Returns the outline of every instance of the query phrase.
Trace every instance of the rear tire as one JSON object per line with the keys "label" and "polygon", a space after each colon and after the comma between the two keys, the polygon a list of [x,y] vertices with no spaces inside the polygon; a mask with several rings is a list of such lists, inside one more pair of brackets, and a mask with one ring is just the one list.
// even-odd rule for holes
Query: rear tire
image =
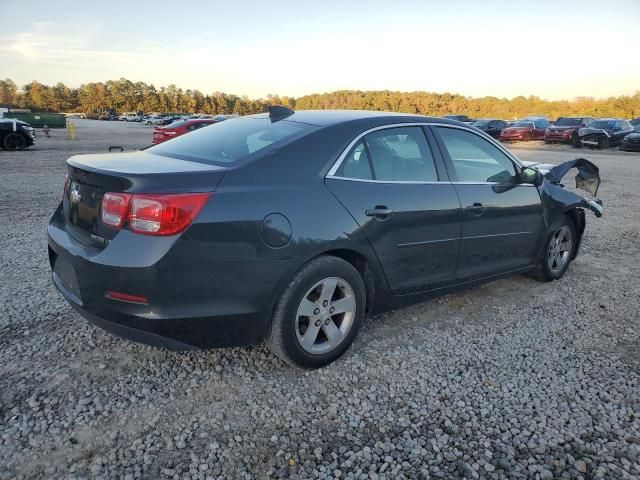
{"label": "rear tire", "polygon": [[26,141],[22,135],[18,133],[12,132],[5,136],[3,143],[4,149],[12,151],[25,149],[26,145]]}
{"label": "rear tire", "polygon": [[339,258],[331,256],[322,256],[310,261],[297,272],[278,300],[266,338],[266,342],[272,352],[287,363],[300,368],[309,369],[322,367],[336,360],[347,350],[357,335],[364,320],[366,293],[364,282],[358,271],[349,263]]}
{"label": "rear tire", "polygon": [[574,255],[577,237],[575,225],[571,219],[565,215],[563,222],[560,226],[550,233],[545,244],[541,257],[533,273],[535,278],[541,281],[552,281],[561,278],[565,273],[569,266]]}

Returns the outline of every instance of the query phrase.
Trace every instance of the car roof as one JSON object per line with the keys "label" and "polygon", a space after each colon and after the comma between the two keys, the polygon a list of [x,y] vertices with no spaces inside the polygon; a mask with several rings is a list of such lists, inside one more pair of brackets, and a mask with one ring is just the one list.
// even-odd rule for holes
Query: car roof
{"label": "car roof", "polygon": [[[299,110],[290,115],[281,117],[284,120],[308,124],[321,127],[360,120],[370,120],[374,119],[379,120],[382,125],[388,121],[395,121],[399,123],[412,122],[429,122],[447,124],[460,124],[460,122],[448,119],[403,113],[378,111],[360,110]],[[262,113],[248,116],[251,118],[269,118],[269,113]]]}

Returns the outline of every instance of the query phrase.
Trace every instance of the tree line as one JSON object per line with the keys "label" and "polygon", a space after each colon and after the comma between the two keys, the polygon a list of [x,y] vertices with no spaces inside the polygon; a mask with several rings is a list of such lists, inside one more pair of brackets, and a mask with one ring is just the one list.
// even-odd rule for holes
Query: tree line
{"label": "tree line", "polygon": [[280,105],[300,109],[357,109],[378,110],[439,116],[449,114],[465,114],[472,118],[495,118],[512,119],[534,114],[546,115],[553,119],[565,116],[582,116],[634,118],[640,116],[640,91],[631,96],[627,95],[602,99],[579,97],[572,100],[545,100],[536,96],[508,98],[486,97],[476,98],[448,93],[344,90],[328,93],[308,95],[296,98],[284,96],[270,95],[263,99],[255,99],[221,92],[203,93],[198,90],[180,88],[173,84],[157,88],[152,84],[122,79],[88,83],[75,88],[69,87],[60,82],[51,86],[34,81],[20,88],[10,79],[0,80],[0,107],[23,108],[44,112],[82,112],[90,114],[112,108],[119,112],[174,112],[218,114],[229,114],[234,113],[242,115],[264,112],[268,105]]}

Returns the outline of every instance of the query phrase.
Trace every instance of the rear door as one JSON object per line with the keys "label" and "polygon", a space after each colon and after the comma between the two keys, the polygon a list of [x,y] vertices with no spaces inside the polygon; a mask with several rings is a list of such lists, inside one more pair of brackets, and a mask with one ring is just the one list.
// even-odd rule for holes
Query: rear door
{"label": "rear door", "polygon": [[419,126],[399,126],[378,129],[358,139],[343,158],[338,168],[325,178],[328,188],[347,209],[362,228],[379,259],[391,290],[395,293],[424,291],[454,282],[460,233],[461,211],[457,193],[449,180],[441,157],[430,149],[424,129]]}
{"label": "rear door", "polygon": [[462,220],[460,252],[456,276],[461,280],[483,277],[515,269],[533,264],[542,227],[542,206],[538,190],[534,185],[518,183],[517,177],[518,168],[512,159],[500,148],[492,142],[470,130],[443,126],[433,128],[462,206]]}

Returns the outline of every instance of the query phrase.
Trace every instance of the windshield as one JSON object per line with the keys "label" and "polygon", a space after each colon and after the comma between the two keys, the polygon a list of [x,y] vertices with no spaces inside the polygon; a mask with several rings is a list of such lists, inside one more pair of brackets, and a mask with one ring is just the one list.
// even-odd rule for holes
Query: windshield
{"label": "windshield", "polygon": [[514,127],[518,127],[533,128],[534,125],[533,122],[529,121],[516,121],[512,126]]}
{"label": "windshield", "polygon": [[589,128],[604,129],[613,129],[616,121],[596,120],[589,124]]}
{"label": "windshield", "polygon": [[489,125],[490,120],[478,120],[472,123],[474,124],[471,125],[478,127],[484,127]]}
{"label": "windshield", "polygon": [[556,121],[556,126],[581,126],[584,119],[580,118],[561,118]]}
{"label": "windshield", "polygon": [[209,127],[197,130],[187,135],[181,136],[148,149],[152,153],[213,164],[227,164],[246,157],[271,145],[284,145],[314,128],[310,125],[282,120],[272,123],[270,118],[245,118],[228,119],[214,124]]}

